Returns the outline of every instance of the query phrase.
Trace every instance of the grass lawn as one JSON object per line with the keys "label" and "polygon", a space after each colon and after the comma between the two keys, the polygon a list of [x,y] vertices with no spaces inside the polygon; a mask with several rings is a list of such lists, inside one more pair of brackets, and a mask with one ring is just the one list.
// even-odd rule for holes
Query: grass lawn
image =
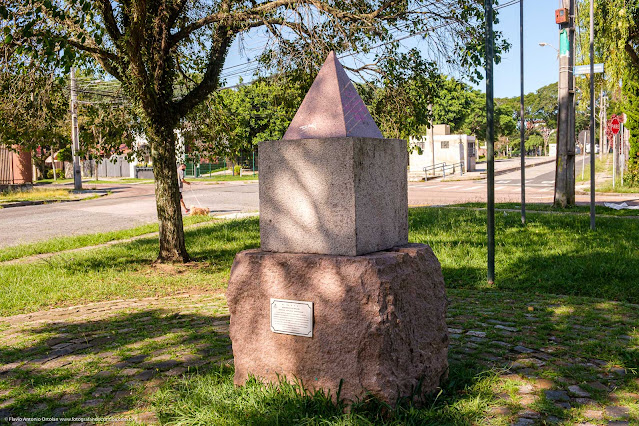
{"label": "grass lawn", "polygon": [[[32,327],[0,322],[0,411],[7,406],[16,412],[49,415],[60,410],[77,415],[128,414],[149,411],[162,422],[185,425],[304,424],[357,425],[384,424],[514,424],[519,410],[533,410],[540,423],[562,422],[569,424],[590,421],[626,420],[639,423],[639,310],[624,302],[639,303],[636,267],[639,263],[639,220],[600,217],[597,232],[590,232],[588,215],[556,215],[530,213],[528,226],[521,226],[518,212],[496,214],[496,285],[485,284],[485,211],[473,209],[418,208],[409,210],[410,241],[430,244],[441,262],[450,301],[447,320],[451,335],[449,378],[438,395],[431,396],[421,407],[403,404],[394,409],[372,400],[358,402],[346,413],[319,394],[311,395],[291,385],[263,386],[253,381],[241,388],[233,386],[228,333],[228,316],[223,295],[233,258],[238,251],[259,246],[259,229],[257,218],[211,222],[186,231],[187,249],[199,262],[187,265],[152,265],[157,251],[157,238],[147,238],[83,252],[61,254],[41,262],[0,266],[0,316],[107,300],[171,295],[109,313],[97,304],[67,312],[68,320],[52,319],[47,312],[34,314]],[[577,384],[591,396],[559,408],[545,391],[549,389],[564,391]],[[65,345],[70,338],[76,350],[41,366],[52,345]],[[533,349],[535,354],[513,352],[517,344]],[[14,362],[10,375],[2,366]],[[178,293],[190,295],[181,302]]]}
{"label": "grass lawn", "polygon": [[[552,204],[544,203],[526,203],[526,212],[544,212],[567,213],[575,213],[589,215],[590,211],[590,207],[587,205],[579,205],[563,208],[555,208]],[[633,210],[629,209],[623,210],[617,210],[600,205],[595,205],[595,215],[618,216],[639,216],[639,210]],[[521,210],[521,203],[509,202],[511,203],[496,203],[494,208],[505,210]],[[486,209],[486,203],[465,203],[461,204],[448,206],[445,207],[465,207]]]}
{"label": "grass lawn", "polygon": [[[639,186],[635,185],[628,185],[627,180],[622,187],[620,179],[617,179],[614,189],[611,180],[597,186],[596,192],[613,193],[639,193]],[[585,191],[589,193],[589,188],[586,188]]]}
{"label": "grass lawn", "polygon": [[[258,219],[252,219],[214,222],[186,231],[188,250],[199,262],[192,265],[169,267],[156,267],[151,264],[157,253],[157,238],[143,239],[90,251],[61,254],[43,262],[0,266],[0,316],[42,309],[51,306],[76,304],[100,300],[170,294],[179,290],[205,291],[224,288],[235,252],[259,246]],[[496,268],[497,282],[493,288],[532,293],[536,292],[588,296],[639,303],[636,266],[639,262],[639,221],[631,219],[599,218],[597,232],[590,232],[588,215],[551,215],[530,213],[526,228],[520,224],[519,214],[503,212],[496,215]],[[448,288],[488,289],[485,278],[486,257],[485,212],[480,210],[436,208],[410,209],[410,241],[430,244],[440,260]],[[108,235],[94,238],[108,240]]]}
{"label": "grass lawn", "polygon": [[15,190],[0,192],[0,203],[7,203],[27,201],[57,201],[78,199],[82,198],[87,199],[87,197],[70,189],[62,188],[50,189],[52,188],[41,188],[35,187],[30,189],[20,190]]}
{"label": "grass lawn", "polygon": [[[128,229],[115,231],[66,237],[59,237],[40,242],[23,244],[0,249],[0,262],[46,253],[52,253],[79,248],[97,245],[112,241],[126,239],[158,231],[158,223],[152,223]],[[205,216],[187,216],[182,219],[186,226],[208,221],[214,220],[214,218]]]}

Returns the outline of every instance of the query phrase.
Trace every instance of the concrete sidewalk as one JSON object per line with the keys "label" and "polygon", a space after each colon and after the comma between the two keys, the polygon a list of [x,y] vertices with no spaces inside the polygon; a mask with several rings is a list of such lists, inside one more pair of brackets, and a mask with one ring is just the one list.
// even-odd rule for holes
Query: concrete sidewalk
{"label": "concrete sidewalk", "polygon": [[[445,179],[441,176],[429,177],[428,181],[460,181],[485,179],[487,172],[487,162],[481,162],[476,165],[476,170],[472,172],[467,172],[462,175],[458,173],[449,175]],[[495,174],[499,175],[520,169],[520,157],[514,158],[495,160]],[[550,163],[555,161],[555,157],[541,156],[543,157],[534,157],[526,158],[526,168]],[[424,172],[409,172],[409,181],[415,182],[424,180]]]}
{"label": "concrete sidewalk", "polygon": [[[441,181],[451,181],[472,180],[485,179],[487,175],[487,163],[483,162],[476,165],[476,171],[464,173],[464,175],[453,175],[444,179],[436,178]],[[520,157],[505,159],[495,160],[495,175],[497,176],[521,169]],[[525,159],[525,167],[528,168],[551,163],[556,161],[555,157],[550,157],[544,156],[542,157],[531,157]],[[436,179],[428,179],[432,181]]]}

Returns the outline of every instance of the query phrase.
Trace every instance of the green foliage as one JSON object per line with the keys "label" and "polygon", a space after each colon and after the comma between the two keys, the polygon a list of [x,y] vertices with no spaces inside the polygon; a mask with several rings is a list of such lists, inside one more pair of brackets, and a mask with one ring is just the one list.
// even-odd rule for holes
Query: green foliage
{"label": "green foliage", "polygon": [[213,159],[219,157],[238,158],[242,153],[252,151],[254,145],[261,141],[281,139],[310,85],[308,79],[301,79],[296,75],[291,74],[288,78],[270,79],[262,79],[235,89],[225,90],[215,93],[188,116],[183,126],[185,139],[190,150],[205,158]]}
{"label": "green foliage", "polygon": [[241,171],[241,166],[239,165],[235,165],[233,169],[233,174],[236,176],[240,175]]}
{"label": "green foliage", "polygon": [[[626,69],[630,63],[633,67],[639,67],[639,0],[609,0],[595,2],[595,11],[594,22],[596,35],[595,40],[596,57],[604,60],[607,80],[606,85],[608,90],[614,98],[620,97],[619,82],[625,78]],[[589,16],[585,14],[589,12],[589,0],[579,0],[579,9],[584,11],[584,17],[579,22],[583,34],[588,34],[589,22]],[[587,51],[588,45],[582,42],[583,50]]]}
{"label": "green foliage", "polygon": [[388,138],[399,138],[406,139],[410,136],[417,134],[428,122],[430,116],[429,105],[434,103],[434,97],[443,78],[438,72],[435,63],[424,60],[416,49],[412,49],[407,53],[401,54],[396,61],[388,61],[382,68],[381,77],[376,81],[358,85],[358,91],[384,136]]}
{"label": "green foliage", "polygon": [[433,120],[435,124],[449,124],[451,127],[451,132],[457,133],[463,131],[465,122],[471,117],[485,112],[480,110],[479,104],[482,95],[472,89],[466,84],[450,77],[443,77],[441,81],[433,103]]}
{"label": "green foliage", "polygon": [[34,163],[41,173],[46,173],[46,166],[45,161],[51,154],[59,151],[70,145],[68,117],[69,104],[62,85],[49,74],[50,70],[34,68],[29,70],[20,70],[16,61],[9,60],[3,64],[0,60],[0,145],[12,146],[17,145],[33,153]]}
{"label": "green foliage", "polygon": [[527,150],[531,150],[539,147],[543,147],[544,145],[544,140],[542,136],[537,134],[534,134],[529,136],[527,140],[525,142],[525,146]]}
{"label": "green foliage", "polygon": [[626,106],[625,110],[627,115],[626,127],[630,130],[630,147],[628,163],[628,179],[631,185],[639,186],[639,72],[636,67],[628,66],[626,69],[626,73],[624,81],[623,91],[626,98]]}
{"label": "green foliage", "polygon": [[[62,179],[65,178],[65,173],[63,170],[57,169],[56,172],[56,176],[58,179]],[[48,169],[46,175],[48,180],[53,178],[53,171],[52,169]]]}

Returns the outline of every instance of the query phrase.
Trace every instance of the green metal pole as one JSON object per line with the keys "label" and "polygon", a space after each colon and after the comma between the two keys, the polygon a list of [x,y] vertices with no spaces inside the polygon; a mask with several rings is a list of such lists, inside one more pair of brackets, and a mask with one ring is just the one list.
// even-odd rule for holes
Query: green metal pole
{"label": "green metal pole", "polygon": [[594,4],[593,0],[590,0],[590,82],[590,148],[590,182],[591,186],[590,195],[590,226],[593,231],[596,229],[595,220],[595,135],[594,100]]}
{"label": "green metal pole", "polygon": [[487,280],[489,284],[493,284],[495,279],[495,204],[494,193],[495,189],[494,178],[494,105],[493,72],[494,44],[493,35],[493,7],[492,0],[485,0],[484,4],[485,8],[486,24],[486,110],[487,124],[486,133],[487,155],[487,235],[488,251]]}
{"label": "green metal pole", "polygon": [[521,170],[521,218],[522,224],[526,224],[526,212],[525,189],[525,126],[524,91],[524,34],[523,29],[524,7],[524,0],[520,0],[520,87],[520,148]]}

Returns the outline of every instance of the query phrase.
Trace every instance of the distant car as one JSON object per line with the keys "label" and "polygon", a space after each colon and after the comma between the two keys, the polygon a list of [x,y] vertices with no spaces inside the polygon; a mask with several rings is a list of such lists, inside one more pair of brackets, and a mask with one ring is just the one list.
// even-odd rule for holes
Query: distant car
{"label": "distant car", "polygon": [[[588,155],[590,152],[590,145],[588,144],[586,144],[585,151]],[[597,144],[595,144],[595,154],[598,154],[600,150],[599,145]]]}

